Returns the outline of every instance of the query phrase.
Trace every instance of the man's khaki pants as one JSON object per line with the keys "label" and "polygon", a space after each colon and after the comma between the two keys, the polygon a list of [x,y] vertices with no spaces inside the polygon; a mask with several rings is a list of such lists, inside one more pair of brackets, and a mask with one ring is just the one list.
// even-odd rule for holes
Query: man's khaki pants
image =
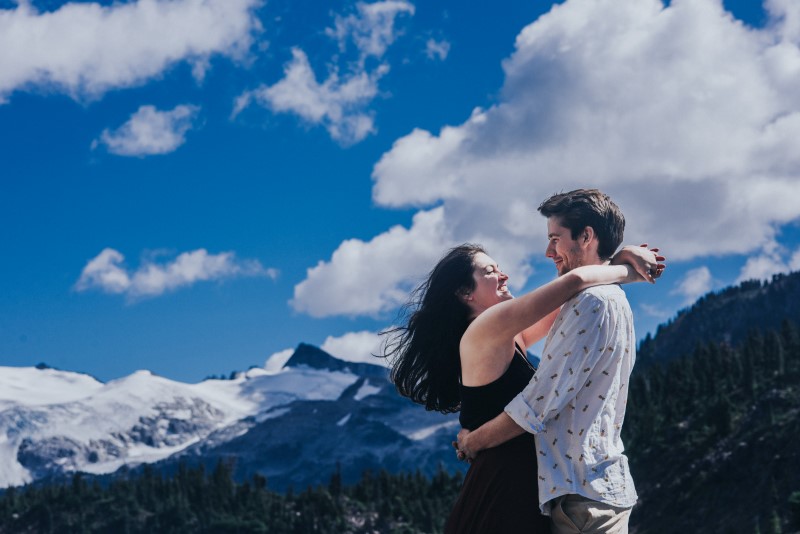
{"label": "man's khaki pants", "polygon": [[551,512],[553,534],[628,534],[628,522],[631,512],[631,508],[619,508],[589,499],[579,495],[570,494],[558,498],[553,501]]}

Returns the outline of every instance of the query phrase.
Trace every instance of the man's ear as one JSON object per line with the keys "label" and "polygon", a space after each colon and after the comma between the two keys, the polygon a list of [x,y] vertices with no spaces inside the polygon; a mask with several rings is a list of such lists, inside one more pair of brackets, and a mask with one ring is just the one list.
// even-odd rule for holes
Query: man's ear
{"label": "man's ear", "polygon": [[587,225],[581,232],[578,238],[581,247],[585,248],[589,246],[592,242],[596,240],[596,234],[593,228]]}

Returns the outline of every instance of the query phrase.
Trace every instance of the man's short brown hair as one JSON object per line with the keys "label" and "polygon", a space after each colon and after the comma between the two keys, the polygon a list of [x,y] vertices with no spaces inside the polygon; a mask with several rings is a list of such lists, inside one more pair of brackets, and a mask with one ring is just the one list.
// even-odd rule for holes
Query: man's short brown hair
{"label": "man's short brown hair", "polygon": [[598,239],[598,254],[601,259],[607,259],[611,257],[622,242],[625,224],[624,216],[618,206],[611,200],[609,196],[596,189],[579,189],[568,192],[556,194],[547,199],[539,206],[538,211],[545,217],[557,217],[561,225],[570,230],[574,241],[586,227],[592,227]]}

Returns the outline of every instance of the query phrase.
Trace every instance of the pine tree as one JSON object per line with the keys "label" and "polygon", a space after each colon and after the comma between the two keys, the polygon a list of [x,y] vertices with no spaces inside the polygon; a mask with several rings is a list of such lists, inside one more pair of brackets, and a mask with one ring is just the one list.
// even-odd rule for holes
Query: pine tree
{"label": "pine tree", "polygon": [[222,510],[229,510],[233,496],[235,495],[235,487],[232,478],[232,467],[231,463],[220,459],[211,475],[212,499],[217,507]]}
{"label": "pine tree", "polygon": [[785,374],[785,352],[781,336],[774,330],[768,333],[765,339],[764,352],[767,368],[771,373],[780,378]]}
{"label": "pine tree", "polygon": [[800,530],[800,491],[795,491],[789,495],[787,502],[788,502],[790,514],[791,514],[791,526],[792,528]]}
{"label": "pine tree", "polygon": [[786,367],[787,373],[791,376],[796,376],[800,371],[800,333],[798,330],[797,325],[788,319],[784,319],[781,326],[781,334],[786,354]]}
{"label": "pine tree", "polygon": [[723,394],[719,394],[715,400],[709,413],[709,417],[715,428],[717,437],[724,437],[729,435],[732,430],[732,414],[733,406],[728,398]]}
{"label": "pine tree", "polygon": [[742,386],[747,394],[749,400],[753,401],[756,399],[758,388],[757,381],[756,361],[756,356],[752,348],[745,347],[741,350],[742,372]]}
{"label": "pine tree", "polygon": [[771,511],[770,517],[768,525],[768,534],[782,534],[782,530],[781,521],[776,509],[773,507]]}
{"label": "pine tree", "polygon": [[341,496],[342,492],[342,484],[341,465],[339,461],[337,461],[335,470],[330,479],[329,485],[329,489],[330,493],[334,498],[338,500]]}

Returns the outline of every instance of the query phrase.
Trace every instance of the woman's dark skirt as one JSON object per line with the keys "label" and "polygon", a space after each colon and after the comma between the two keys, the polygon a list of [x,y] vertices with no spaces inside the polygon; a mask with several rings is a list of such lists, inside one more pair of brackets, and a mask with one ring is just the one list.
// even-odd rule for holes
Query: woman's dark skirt
{"label": "woman's dark skirt", "polygon": [[457,500],[445,526],[445,534],[483,533],[502,534],[513,534],[518,533],[537,534],[550,532],[550,520],[539,511],[536,452],[533,435],[527,433],[497,447],[482,451],[470,466]]}

